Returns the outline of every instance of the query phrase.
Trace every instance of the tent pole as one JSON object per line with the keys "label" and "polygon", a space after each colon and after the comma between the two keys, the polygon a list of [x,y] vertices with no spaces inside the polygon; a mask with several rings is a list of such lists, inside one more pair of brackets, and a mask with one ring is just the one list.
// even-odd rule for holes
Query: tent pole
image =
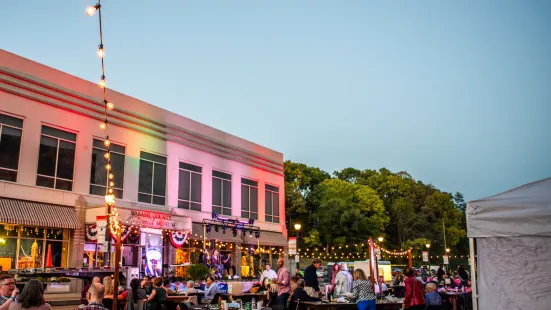
{"label": "tent pole", "polygon": [[473,306],[473,310],[478,310],[477,297],[477,279],[476,268],[475,247],[474,238],[469,238],[470,257],[471,275],[472,300]]}

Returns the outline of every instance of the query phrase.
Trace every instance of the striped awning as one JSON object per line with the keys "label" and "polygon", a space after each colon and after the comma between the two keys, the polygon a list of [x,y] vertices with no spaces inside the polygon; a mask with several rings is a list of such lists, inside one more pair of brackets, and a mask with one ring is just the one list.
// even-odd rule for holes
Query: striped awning
{"label": "striped awning", "polygon": [[74,208],[65,206],[22,200],[0,197],[0,223],[46,227],[59,228],[80,229],[80,225]]}

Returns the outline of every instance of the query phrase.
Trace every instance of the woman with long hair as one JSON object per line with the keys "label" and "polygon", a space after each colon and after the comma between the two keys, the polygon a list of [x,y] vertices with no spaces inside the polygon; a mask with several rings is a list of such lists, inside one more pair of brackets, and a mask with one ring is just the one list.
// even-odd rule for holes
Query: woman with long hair
{"label": "woman with long hair", "polygon": [[353,280],[354,278],[353,284],[351,298],[356,301],[359,310],[376,310],[376,297],[373,286],[371,282],[366,276],[362,269],[354,269]]}
{"label": "woman with long hair", "polygon": [[16,302],[10,304],[8,309],[11,310],[29,309],[36,310],[52,310],[51,306],[44,301],[43,296],[43,286],[40,281],[35,279],[31,279],[25,286],[22,291],[19,295]]}
{"label": "woman with long hair", "polygon": [[147,300],[149,303],[149,309],[153,310],[157,310],[161,309],[161,304],[162,302],[167,300],[167,294],[164,288],[162,288],[162,278],[158,277],[157,277],[153,279],[153,285],[154,287],[152,292],[149,296]]}

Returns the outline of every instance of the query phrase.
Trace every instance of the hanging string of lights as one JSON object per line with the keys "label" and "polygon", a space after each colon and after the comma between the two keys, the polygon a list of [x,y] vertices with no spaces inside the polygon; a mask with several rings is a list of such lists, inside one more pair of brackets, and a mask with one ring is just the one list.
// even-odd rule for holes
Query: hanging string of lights
{"label": "hanging string of lights", "polygon": [[106,191],[105,200],[109,210],[108,212],[109,220],[109,228],[114,234],[122,230],[122,225],[119,218],[115,204],[114,186],[115,186],[111,162],[111,142],[109,136],[108,111],[114,110],[114,104],[107,100],[107,92],[105,72],[105,64],[104,60],[105,54],[103,42],[103,35],[101,11],[101,7],[100,0],[98,0],[97,4],[86,9],[86,14],[89,16],[93,16],[97,11],[99,22],[99,44],[96,54],[101,60],[101,68],[102,74],[98,86],[103,89],[103,97],[104,119],[99,125],[101,129],[105,131],[105,136],[104,145],[106,149],[104,156],[106,162],[105,169],[107,170],[108,184]]}

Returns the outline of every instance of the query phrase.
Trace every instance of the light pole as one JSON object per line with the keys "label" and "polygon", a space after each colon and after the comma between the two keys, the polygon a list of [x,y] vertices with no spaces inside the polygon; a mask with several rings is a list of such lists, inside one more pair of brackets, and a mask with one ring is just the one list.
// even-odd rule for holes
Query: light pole
{"label": "light pole", "polygon": [[430,271],[430,248],[431,244],[429,243],[426,244],[427,252],[428,263],[429,273]]}
{"label": "light pole", "polygon": [[[299,223],[295,223],[294,226],[296,232],[297,244],[297,254],[300,247],[300,232],[302,225]],[[296,267],[298,270],[299,266],[299,262],[296,262]]]}
{"label": "light pole", "polygon": [[446,251],[446,255],[448,259],[447,270],[445,271],[449,272],[450,261],[449,252],[450,254],[450,250],[451,249],[447,248],[444,250]]}

